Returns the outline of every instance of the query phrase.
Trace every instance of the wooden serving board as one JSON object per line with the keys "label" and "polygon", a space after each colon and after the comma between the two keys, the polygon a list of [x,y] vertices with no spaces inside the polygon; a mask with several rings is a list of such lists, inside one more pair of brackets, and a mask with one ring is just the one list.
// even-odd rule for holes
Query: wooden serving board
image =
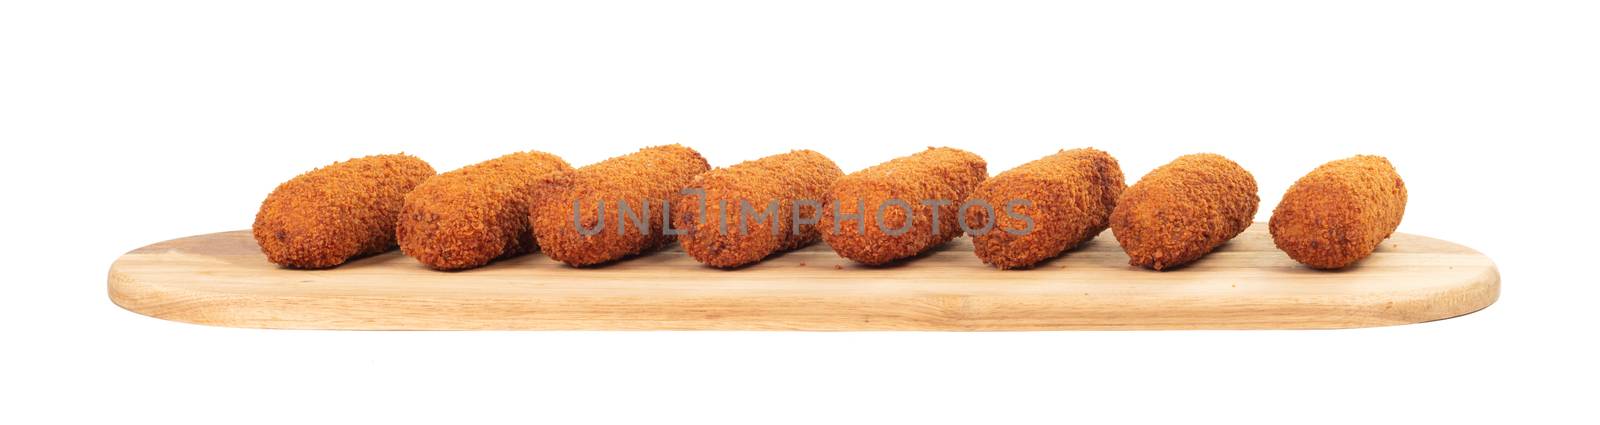
{"label": "wooden serving board", "polygon": [[1261,222],[1219,250],[1186,267],[1161,273],[1132,267],[1109,232],[1058,259],[1029,270],[1000,271],[979,262],[967,238],[956,239],[936,252],[885,267],[860,266],[838,256],[821,243],[733,271],[700,266],[677,247],[595,268],[571,268],[534,253],[463,272],[435,272],[396,252],[369,257],[326,271],[287,270],[268,263],[247,231],[201,235],[149,245],[118,258],[109,271],[109,295],[114,303],[140,314],[177,321],[230,327],[375,330],[568,329],[617,330],[672,329],[761,330],[1062,330],[1085,329],[1292,329],[1385,326],[1438,320],[1474,312],[1496,301],[1499,290],[1499,274],[1491,259],[1469,248],[1442,240],[1396,233],[1375,254],[1347,270],[1330,272],[1304,268],[1275,248]]}

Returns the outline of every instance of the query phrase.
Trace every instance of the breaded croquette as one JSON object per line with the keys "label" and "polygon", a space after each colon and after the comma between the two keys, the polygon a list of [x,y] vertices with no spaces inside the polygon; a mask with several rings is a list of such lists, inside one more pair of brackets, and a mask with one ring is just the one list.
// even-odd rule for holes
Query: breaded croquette
{"label": "breaded croquette", "polygon": [[427,180],[406,196],[397,231],[399,246],[404,253],[432,269],[455,270],[482,266],[495,259],[526,253],[537,248],[529,228],[527,207],[556,173],[573,169],[556,155],[535,151],[510,154],[441,174]]}
{"label": "breaded croquette", "polygon": [[[697,176],[687,186],[704,192],[679,196],[673,204],[674,228],[684,231],[678,238],[680,246],[695,259],[710,266],[729,268],[757,262],[776,252],[791,250],[816,242],[820,236],[815,224],[830,185],[843,174],[840,168],[824,155],[810,150],[796,150],[705,172]],[[698,208],[704,204],[705,215],[701,216]]]}
{"label": "breaded croquette", "polygon": [[831,186],[828,206],[824,208],[819,226],[824,240],[841,256],[864,264],[877,265],[916,255],[946,242],[960,235],[958,210],[961,202],[987,177],[986,162],[974,153],[952,148],[929,148],[922,152],[888,161],[841,177]]}
{"label": "breaded croquette", "polygon": [[1404,183],[1388,160],[1380,156],[1362,155],[1323,164],[1301,178],[1289,188],[1271,216],[1269,227],[1276,246],[1297,261],[1316,269],[1335,269],[1347,266],[1369,255],[1396,230],[1404,214],[1408,194]]}
{"label": "breaded croquette", "polygon": [[693,177],[709,169],[709,165],[699,153],[690,148],[675,144],[645,148],[635,153],[609,159],[558,175],[552,191],[535,201],[530,211],[534,233],[541,248],[550,258],[575,266],[600,264],[656,249],[673,241],[676,236],[665,232],[667,200],[677,198]]}
{"label": "breaded croquette", "polygon": [[[1116,160],[1105,152],[1089,148],[1062,151],[1003,172],[983,182],[965,204],[966,229],[980,229],[972,234],[975,253],[983,262],[1001,269],[1024,268],[1054,257],[1098,235],[1109,226],[1109,218],[1118,198],[1126,188],[1124,176]],[[1021,201],[1014,211],[1007,210],[1008,204]],[[984,206],[976,206],[975,200],[981,200]]]}
{"label": "breaded croquette", "polygon": [[1256,181],[1248,171],[1223,156],[1212,154],[1194,154],[1183,156],[1150,172],[1126,190],[1118,200],[1111,217],[1113,234],[1130,258],[1130,264],[1160,270],[1182,265],[1198,259],[1239,234],[1251,225],[1259,204]]}
{"label": "breaded croquette", "polygon": [[406,194],[435,173],[429,164],[413,156],[401,154],[362,157],[335,163],[304,173],[277,186],[263,201],[253,224],[253,236],[269,261],[286,267],[310,269],[335,267],[355,257],[388,251],[395,247],[395,223]]}

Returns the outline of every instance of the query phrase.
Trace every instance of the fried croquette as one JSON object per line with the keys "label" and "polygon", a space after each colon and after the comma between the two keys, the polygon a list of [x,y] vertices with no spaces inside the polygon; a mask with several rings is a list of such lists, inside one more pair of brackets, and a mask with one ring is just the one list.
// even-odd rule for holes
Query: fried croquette
{"label": "fried croquette", "polygon": [[530,231],[527,208],[556,173],[573,169],[556,155],[535,151],[510,154],[441,174],[427,180],[406,196],[396,233],[401,251],[432,269],[457,270],[482,266],[495,259],[522,254],[537,249]]}
{"label": "fried croquette", "polygon": [[[715,267],[730,268],[757,262],[776,252],[792,250],[816,242],[820,236],[815,224],[830,185],[843,174],[841,169],[823,154],[809,150],[796,150],[705,172],[695,177],[687,186],[704,192],[687,194],[674,200],[673,222],[675,228],[685,232],[678,237],[680,246],[691,256],[702,263]],[[703,205],[705,213],[701,215],[698,205]]]}
{"label": "fried croquette", "polygon": [[668,200],[678,197],[693,177],[710,169],[706,160],[695,150],[676,144],[646,148],[634,153],[609,159],[558,175],[550,194],[535,200],[530,212],[535,236],[540,247],[550,258],[575,266],[600,264],[656,249],[673,241],[677,235],[666,233]]}
{"label": "fried croquette", "polygon": [[1183,156],[1150,172],[1123,193],[1111,215],[1111,227],[1114,235],[1130,258],[1130,264],[1160,270],[1176,267],[1198,259],[1250,227],[1259,204],[1256,181],[1249,172],[1225,157],[1213,154],[1193,154]]}
{"label": "fried croquette", "polygon": [[[1118,198],[1127,186],[1117,161],[1106,152],[1089,148],[1062,151],[1003,172],[979,185],[965,206],[966,228],[973,237],[974,252],[984,262],[1000,269],[1025,268],[1054,257],[1098,235],[1109,226],[1109,218]],[[1007,211],[1008,204],[1020,201],[1015,211]],[[982,205],[976,204],[972,200],[982,200]]]}
{"label": "fried croquette", "polygon": [[864,264],[879,265],[918,254],[949,241],[962,233],[959,227],[959,204],[987,177],[986,162],[976,154],[954,148],[929,148],[919,153],[895,159],[846,175],[835,181],[830,191],[829,204],[823,211],[819,225],[824,239],[838,255]]}
{"label": "fried croquette", "polygon": [[395,224],[406,194],[436,173],[429,164],[416,157],[402,154],[363,157],[335,163],[304,173],[277,186],[263,201],[253,224],[253,236],[269,261],[290,268],[313,269],[335,267],[355,257],[388,251],[395,248]]}
{"label": "fried croquette", "polygon": [[1405,184],[1387,159],[1380,156],[1360,155],[1323,164],[1301,178],[1289,188],[1275,209],[1268,225],[1276,246],[1297,261],[1316,269],[1336,269],[1345,267],[1371,254],[1383,240],[1391,236],[1401,222],[1408,197]]}

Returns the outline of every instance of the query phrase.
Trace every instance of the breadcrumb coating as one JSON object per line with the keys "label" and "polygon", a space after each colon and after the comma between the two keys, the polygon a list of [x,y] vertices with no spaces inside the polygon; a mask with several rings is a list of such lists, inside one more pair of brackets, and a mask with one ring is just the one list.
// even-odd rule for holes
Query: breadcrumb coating
{"label": "breadcrumb coating", "polygon": [[1388,159],[1380,156],[1360,155],[1323,164],[1301,178],[1289,188],[1270,219],[1269,226],[1275,245],[1297,261],[1316,269],[1336,269],[1345,267],[1368,256],[1397,229],[1403,217],[1408,194],[1404,183]]}
{"label": "breadcrumb coating", "polygon": [[290,268],[315,269],[335,267],[355,257],[388,251],[395,248],[395,224],[405,195],[436,172],[429,164],[416,157],[402,154],[368,156],[335,163],[304,173],[277,186],[263,201],[253,224],[253,236],[269,261]]}
{"label": "breadcrumb coating", "polygon": [[557,155],[536,151],[527,151],[510,154],[441,174],[425,181],[407,196],[396,233],[401,251],[425,265],[436,270],[457,270],[482,266],[496,259],[522,254],[537,248],[529,228],[527,207],[555,174],[573,169]]}
{"label": "breadcrumb coating", "polygon": [[[820,226],[822,237],[839,256],[870,265],[880,265],[899,259],[914,256],[946,242],[960,235],[958,210],[961,203],[987,177],[986,162],[977,155],[957,148],[930,148],[919,153],[891,160],[844,176],[835,181],[830,191],[829,204],[823,211]],[[883,205],[882,226],[895,231],[910,226],[905,233],[894,235],[884,232],[879,225],[877,211]],[[892,199],[902,201],[911,208],[911,216],[907,218],[906,209],[899,204],[885,202]],[[948,201],[938,206],[926,205],[925,201]]]}
{"label": "breadcrumb coating", "polygon": [[1126,190],[1118,200],[1111,217],[1113,234],[1130,258],[1130,264],[1160,270],[1182,265],[1198,259],[1239,234],[1251,225],[1259,204],[1256,182],[1250,173],[1233,161],[1217,154],[1193,154],[1183,156],[1152,171]]}
{"label": "breadcrumb coating", "polygon": [[[1105,152],[1091,148],[1062,151],[1003,172],[981,183],[970,199],[982,200],[992,208],[996,221],[985,232],[972,232],[975,254],[984,262],[1001,269],[1025,268],[1054,257],[1098,235],[1109,226],[1109,218],[1118,198],[1126,188],[1124,176],[1116,160]],[[990,221],[989,209],[973,206],[964,211],[968,230],[984,229]],[[1026,221],[1007,212],[1006,205],[1013,200],[1027,200],[1031,205],[1019,204],[1011,213],[1032,218],[1033,228],[1025,233],[1014,234],[1007,229],[1020,232],[1028,226]]]}
{"label": "breadcrumb coating", "polygon": [[[674,228],[686,232],[678,237],[680,246],[691,256],[702,263],[715,267],[732,268],[757,262],[776,252],[792,250],[816,242],[820,236],[815,224],[805,223],[816,220],[831,184],[843,174],[842,170],[826,156],[812,150],[797,150],[712,170],[695,177],[687,187],[703,190],[706,195],[692,194],[678,197],[674,202],[673,218]],[[773,200],[779,202],[776,212],[767,210]],[[796,207],[802,223],[796,232]],[[700,216],[698,205],[706,205],[705,216]],[[746,217],[741,202],[751,207]],[[764,214],[776,214],[768,219]],[[806,201],[816,202],[807,206]]]}
{"label": "breadcrumb coating", "polygon": [[[676,236],[665,233],[662,207],[668,200],[678,197],[693,177],[709,169],[708,163],[697,151],[684,146],[675,144],[645,148],[634,153],[609,159],[558,175],[549,195],[536,199],[530,210],[534,233],[541,248],[550,258],[575,266],[595,265],[656,249],[673,241]],[[624,221],[619,203],[626,201],[630,211],[648,221],[648,232],[641,231],[630,216]],[[601,227],[599,232],[587,236],[580,232],[579,225],[586,229]],[[575,201],[580,203],[579,215],[575,222],[573,209]],[[604,202],[604,212],[597,211],[599,202]]]}

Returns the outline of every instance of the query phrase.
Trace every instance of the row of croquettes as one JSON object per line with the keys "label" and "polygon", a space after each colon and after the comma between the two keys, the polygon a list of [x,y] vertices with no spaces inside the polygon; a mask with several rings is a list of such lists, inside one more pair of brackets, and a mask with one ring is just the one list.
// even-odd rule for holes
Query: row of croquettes
{"label": "row of croquettes", "polygon": [[[556,155],[534,151],[515,153],[440,174],[419,158],[403,154],[369,156],[331,164],[283,182],[261,203],[252,234],[270,261],[289,268],[330,268],[357,257],[395,249],[438,271],[467,269],[539,249],[550,258],[575,266],[597,265],[653,251],[676,241],[692,258],[712,267],[735,268],[823,240],[840,256],[875,266],[916,256],[964,234],[971,235],[976,257],[999,269],[1026,268],[1061,255],[1109,228],[1134,265],[1162,271],[1198,260],[1251,226],[1259,203],[1255,178],[1237,163],[1216,154],[1188,154],[1153,170],[1129,187],[1114,157],[1093,148],[1064,150],[989,177],[984,159],[968,151],[936,147],[847,174],[824,155],[811,150],[798,150],[713,169],[695,149],[666,144],[574,169]],[[1275,210],[1268,225],[1276,245],[1293,259],[1316,269],[1341,269],[1371,254],[1400,224],[1407,197],[1405,185],[1386,158],[1363,155],[1325,163],[1294,183]]]}

